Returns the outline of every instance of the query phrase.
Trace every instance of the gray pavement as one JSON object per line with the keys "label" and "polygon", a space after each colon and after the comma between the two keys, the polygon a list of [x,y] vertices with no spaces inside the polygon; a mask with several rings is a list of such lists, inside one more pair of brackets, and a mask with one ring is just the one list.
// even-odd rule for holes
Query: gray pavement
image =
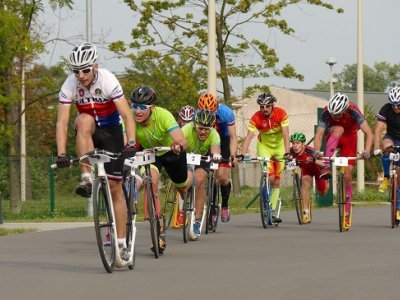
{"label": "gray pavement", "polygon": [[333,299],[398,299],[398,272],[399,268],[400,228],[390,229],[389,224],[389,207],[355,207],[353,225],[349,232],[339,233],[336,209],[321,209],[313,211],[313,222],[308,225],[298,226],[294,211],[283,211],[283,224],[276,228],[262,229],[259,214],[233,216],[229,223],[220,224],[216,233],[201,236],[199,241],[183,244],[181,231],[171,229],[167,235],[168,245],[166,253],[156,260],[149,250],[150,238],[147,222],[138,224],[136,247],[136,265],[134,270],[120,269],[111,274],[106,273],[101,263],[96,244],[94,230],[90,223],[88,227],[38,232],[0,237],[0,299],[83,299],[87,300],[118,299],[191,299],[282,299],[286,300]]}

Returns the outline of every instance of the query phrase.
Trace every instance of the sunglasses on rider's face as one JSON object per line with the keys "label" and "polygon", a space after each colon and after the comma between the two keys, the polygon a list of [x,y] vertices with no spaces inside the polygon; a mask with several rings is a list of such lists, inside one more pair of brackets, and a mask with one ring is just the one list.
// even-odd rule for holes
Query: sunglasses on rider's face
{"label": "sunglasses on rider's face", "polygon": [[93,67],[89,67],[91,68],[88,68],[80,70],[73,70],[73,73],[76,75],[84,74],[84,75],[88,74],[92,71]]}
{"label": "sunglasses on rider's face", "polygon": [[207,127],[196,125],[195,126],[196,130],[198,131],[202,131],[206,133],[210,132],[211,131],[211,127]]}
{"label": "sunglasses on rider's face", "polygon": [[142,111],[147,110],[149,107],[150,109],[152,105],[138,104],[132,104],[133,109],[137,110],[138,109]]}
{"label": "sunglasses on rider's face", "polygon": [[273,106],[274,105],[270,104],[268,105],[260,105],[260,110],[261,110],[269,108]]}
{"label": "sunglasses on rider's face", "polygon": [[392,107],[395,108],[400,108],[400,104],[392,104]]}

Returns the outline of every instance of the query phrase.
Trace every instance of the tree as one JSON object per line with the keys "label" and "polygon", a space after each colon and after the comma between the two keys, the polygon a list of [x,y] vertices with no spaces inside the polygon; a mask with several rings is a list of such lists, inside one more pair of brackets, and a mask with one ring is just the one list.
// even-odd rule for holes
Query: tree
{"label": "tree", "polygon": [[[364,90],[367,92],[386,92],[391,86],[399,85],[400,81],[400,64],[396,64],[392,65],[386,62],[376,62],[373,68],[366,65],[363,66],[364,80]],[[345,65],[344,69],[339,73],[333,76],[338,80],[335,84],[335,90],[342,91],[357,91],[357,63],[352,65]],[[315,85],[314,90],[329,90],[329,82],[321,81]]]}
{"label": "tree", "polygon": [[[43,1],[37,0],[26,1],[5,0],[0,2],[0,47],[3,53],[0,57],[0,115],[2,118],[0,122],[0,133],[3,137],[0,143],[0,149],[5,149],[8,160],[9,187],[11,212],[20,212],[20,201],[18,157],[20,153],[19,137],[18,133],[20,126],[20,116],[21,72],[35,57],[39,53],[44,49],[43,43],[40,39],[40,35],[35,25],[39,13],[43,7]],[[49,3],[54,7],[62,7],[67,6],[71,8],[72,0],[50,0]]]}
{"label": "tree", "polygon": [[[231,87],[229,83],[229,77],[267,77],[272,75],[303,80],[303,76],[297,73],[293,67],[289,64],[280,65],[276,51],[267,44],[268,32],[276,31],[290,36],[296,31],[280,16],[284,9],[294,5],[314,5],[333,10],[333,5],[320,0],[289,0],[269,1],[265,4],[260,0],[217,0],[216,24],[217,52],[219,67],[218,77],[222,80],[223,91],[222,92],[225,102],[231,102]],[[169,0],[139,1],[125,0],[124,2],[134,11],[140,14],[140,20],[136,27],[132,29],[132,36],[134,40],[129,46],[134,49],[156,48],[163,55],[183,55],[189,58],[200,67],[205,67],[207,63],[207,21],[208,4],[207,0]],[[259,30],[266,30],[261,38],[253,38],[251,26],[259,26]],[[257,63],[251,63],[244,58],[254,55],[258,55],[259,59]],[[115,50],[126,51],[122,42],[118,42],[113,45]],[[120,48],[114,46],[118,44]],[[341,9],[336,10],[340,13]]]}

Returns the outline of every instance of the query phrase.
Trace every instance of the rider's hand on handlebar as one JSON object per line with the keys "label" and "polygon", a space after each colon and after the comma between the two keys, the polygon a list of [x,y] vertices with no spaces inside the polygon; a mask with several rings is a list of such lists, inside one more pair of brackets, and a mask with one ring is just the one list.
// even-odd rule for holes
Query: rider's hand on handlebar
{"label": "rider's hand on handlebar", "polygon": [[211,158],[214,163],[216,163],[220,162],[222,158],[221,154],[217,153],[213,153],[212,156],[212,158]]}
{"label": "rider's hand on handlebar", "polygon": [[71,158],[70,156],[66,154],[63,154],[58,156],[56,162],[57,168],[67,168],[71,166]]}
{"label": "rider's hand on handlebar", "polygon": [[368,159],[370,156],[370,152],[368,152],[364,150],[363,150],[360,155],[363,159]]}
{"label": "rider's hand on handlebar", "polygon": [[182,149],[182,145],[181,145],[177,142],[173,142],[175,143],[171,144],[171,150],[174,154],[179,155],[181,153]]}
{"label": "rider's hand on handlebar", "polygon": [[139,150],[135,145],[133,146],[126,145],[123,150],[121,154],[121,157],[124,159],[129,158],[135,156],[136,152],[140,151]]}
{"label": "rider's hand on handlebar", "polygon": [[293,155],[290,153],[285,153],[284,155],[284,159],[287,161],[289,161],[293,160]]}
{"label": "rider's hand on handlebar", "polygon": [[314,155],[313,155],[316,160],[319,159],[324,156],[324,152],[320,151],[315,151]]}

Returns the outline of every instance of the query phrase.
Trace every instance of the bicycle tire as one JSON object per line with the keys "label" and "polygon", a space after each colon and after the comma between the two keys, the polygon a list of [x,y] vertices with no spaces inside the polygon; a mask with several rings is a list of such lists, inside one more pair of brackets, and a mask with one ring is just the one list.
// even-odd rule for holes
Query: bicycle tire
{"label": "bicycle tire", "polygon": [[260,195],[259,197],[261,221],[262,221],[263,228],[267,229],[268,227],[272,225],[272,220],[271,209],[269,201],[270,188],[269,183],[266,179],[267,178],[263,176],[261,179],[260,184]]}
{"label": "bicycle tire", "polygon": [[182,230],[184,243],[187,243],[190,238],[190,231],[193,226],[193,214],[194,210],[193,205],[194,205],[193,200],[193,187],[191,187],[187,193],[186,198],[184,202],[184,216]]}
{"label": "bicycle tire", "polygon": [[169,180],[165,196],[165,198],[163,210],[164,222],[163,227],[164,229],[169,228],[170,228],[174,212],[174,207],[176,203],[177,199],[177,190],[173,187],[172,182],[173,181]]}
{"label": "bicycle tire", "polygon": [[[207,187],[207,210],[205,232],[207,235],[209,231],[216,232],[217,224],[218,224],[219,208],[219,187],[216,182],[216,180],[213,174],[211,173],[208,178]],[[213,216],[217,216],[214,219]]]}
{"label": "bicycle tire", "polygon": [[148,218],[150,226],[150,232],[151,236],[152,248],[151,248],[154,254],[155,258],[159,258],[159,230],[157,225],[157,221],[156,210],[154,204],[154,196],[153,192],[152,183],[148,176],[145,181],[147,198]]}
{"label": "bicycle tire", "polygon": [[295,203],[296,213],[299,225],[301,225],[303,224],[302,217],[302,202],[300,184],[300,178],[298,173],[295,173],[293,176],[293,200]]}
{"label": "bicycle tire", "polygon": [[345,180],[343,172],[338,174],[337,187],[337,201],[339,216],[339,229],[341,233],[342,232],[346,229],[344,229],[345,219],[345,210],[346,198],[344,184]]}
{"label": "bicycle tire", "polygon": [[[114,220],[110,205],[112,201],[109,201],[108,195],[111,195],[105,178],[98,178],[94,181],[93,196],[93,213],[97,244],[102,262],[104,267],[108,273],[112,273],[115,268],[115,263],[116,235],[113,224]],[[107,234],[109,237],[109,242],[107,239]]]}
{"label": "bicycle tire", "polygon": [[390,210],[391,216],[391,227],[393,228],[396,226],[398,226],[398,224],[396,220],[397,199],[397,179],[395,175],[392,175],[390,179],[389,198],[389,202],[391,202]]}
{"label": "bicycle tire", "polygon": [[137,191],[136,180],[130,177],[128,185],[129,187],[128,194],[125,193],[127,208],[127,212],[126,235],[126,244],[130,254],[128,266],[129,270],[133,270],[135,266],[135,260],[136,256],[135,247],[136,231],[137,203],[135,200],[137,199]]}

